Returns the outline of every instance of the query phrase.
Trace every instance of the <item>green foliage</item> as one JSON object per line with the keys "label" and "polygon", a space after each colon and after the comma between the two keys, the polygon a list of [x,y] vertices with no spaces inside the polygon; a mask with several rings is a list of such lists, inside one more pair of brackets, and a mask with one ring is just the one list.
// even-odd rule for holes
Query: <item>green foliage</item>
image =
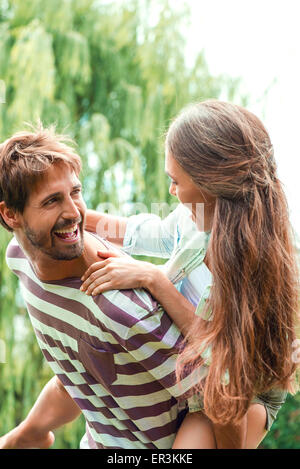
{"label": "green foliage", "polygon": [[267,449],[276,449],[280,448],[299,449],[300,447],[300,392],[295,396],[288,395],[286,402],[279,412],[277,417],[269,433],[260,446],[260,448]]}
{"label": "green foliage", "polygon": [[[25,122],[33,122],[40,118],[45,125],[56,123],[58,131],[67,133],[76,140],[84,168],[82,177],[87,205],[95,209],[100,203],[109,202],[117,207],[124,202],[141,202],[148,206],[152,202],[164,202],[170,200],[163,162],[163,135],[171,119],[187,102],[220,97],[240,101],[238,94],[238,81],[222,76],[215,77],[210,75],[203,52],[199,55],[191,69],[185,65],[183,33],[188,26],[189,15],[186,9],[176,10],[168,0],[129,0],[123,3],[94,0],[8,0],[0,2],[0,85],[5,88],[5,103],[0,104],[0,141],[25,128]],[[10,430],[25,417],[51,373],[40,352],[18,288],[17,280],[9,271],[5,262],[5,249],[11,236],[0,228],[0,338],[6,343],[6,363],[0,363],[0,435]],[[288,401],[265,444],[277,447],[296,447],[300,424],[296,422],[298,397]],[[76,448],[85,429],[83,418],[57,431],[55,448]],[[295,438],[288,438],[292,432]]]}

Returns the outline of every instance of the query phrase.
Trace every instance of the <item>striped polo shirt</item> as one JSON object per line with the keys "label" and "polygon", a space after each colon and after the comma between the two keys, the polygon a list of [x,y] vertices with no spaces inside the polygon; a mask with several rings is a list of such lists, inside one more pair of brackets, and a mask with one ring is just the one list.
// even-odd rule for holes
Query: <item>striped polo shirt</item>
{"label": "striped polo shirt", "polygon": [[92,297],[80,291],[81,282],[80,278],[68,278],[57,281],[40,282],[31,265],[14,237],[7,248],[7,265],[19,277],[22,292],[39,345],[50,366],[70,395],[77,403],[86,419],[87,439],[89,448],[165,449],[171,448],[175,435],[179,412],[177,398],[187,392],[198,378],[195,372],[176,385],[174,370],[177,352],[181,341],[180,332],[159,304],[145,291],[140,289],[128,290],[114,290]]}

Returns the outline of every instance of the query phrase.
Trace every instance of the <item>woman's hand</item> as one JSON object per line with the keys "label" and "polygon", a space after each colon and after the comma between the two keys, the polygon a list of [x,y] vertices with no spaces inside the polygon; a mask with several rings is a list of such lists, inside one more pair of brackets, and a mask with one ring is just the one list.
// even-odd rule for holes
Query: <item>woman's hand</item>
{"label": "woman's hand", "polygon": [[98,256],[104,260],[95,263],[90,266],[81,279],[83,283],[81,287],[81,291],[85,291],[87,295],[96,295],[109,290],[140,288],[148,288],[153,277],[161,272],[157,267],[147,262],[142,261],[138,261],[126,255],[112,251],[97,251]]}
{"label": "woman's hand", "polygon": [[98,256],[102,258],[102,260],[91,265],[87,270],[81,279],[83,283],[80,289],[90,295],[96,295],[105,291],[114,289],[123,290],[121,289],[146,288],[164,309],[185,336],[192,326],[195,316],[195,308],[176,288],[161,269],[159,267],[144,261],[138,261],[124,254],[117,252],[97,251]]}

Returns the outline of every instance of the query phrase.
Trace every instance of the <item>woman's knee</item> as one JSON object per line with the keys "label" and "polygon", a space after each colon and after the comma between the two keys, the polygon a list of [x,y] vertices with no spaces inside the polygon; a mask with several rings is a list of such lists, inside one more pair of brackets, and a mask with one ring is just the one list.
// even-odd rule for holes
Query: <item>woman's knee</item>
{"label": "woman's knee", "polygon": [[256,449],[265,436],[267,432],[266,428],[267,420],[267,413],[264,405],[257,403],[251,405],[247,413],[247,428],[246,445],[246,449]]}

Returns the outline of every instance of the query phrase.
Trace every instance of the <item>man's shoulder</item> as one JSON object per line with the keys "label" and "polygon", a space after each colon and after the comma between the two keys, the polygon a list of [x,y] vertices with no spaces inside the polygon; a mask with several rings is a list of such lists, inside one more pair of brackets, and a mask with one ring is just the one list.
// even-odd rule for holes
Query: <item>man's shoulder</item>
{"label": "man's shoulder", "polygon": [[7,247],[6,252],[6,258],[8,266],[11,267],[12,260],[15,259],[26,259],[26,257],[17,240],[14,236],[10,241]]}

